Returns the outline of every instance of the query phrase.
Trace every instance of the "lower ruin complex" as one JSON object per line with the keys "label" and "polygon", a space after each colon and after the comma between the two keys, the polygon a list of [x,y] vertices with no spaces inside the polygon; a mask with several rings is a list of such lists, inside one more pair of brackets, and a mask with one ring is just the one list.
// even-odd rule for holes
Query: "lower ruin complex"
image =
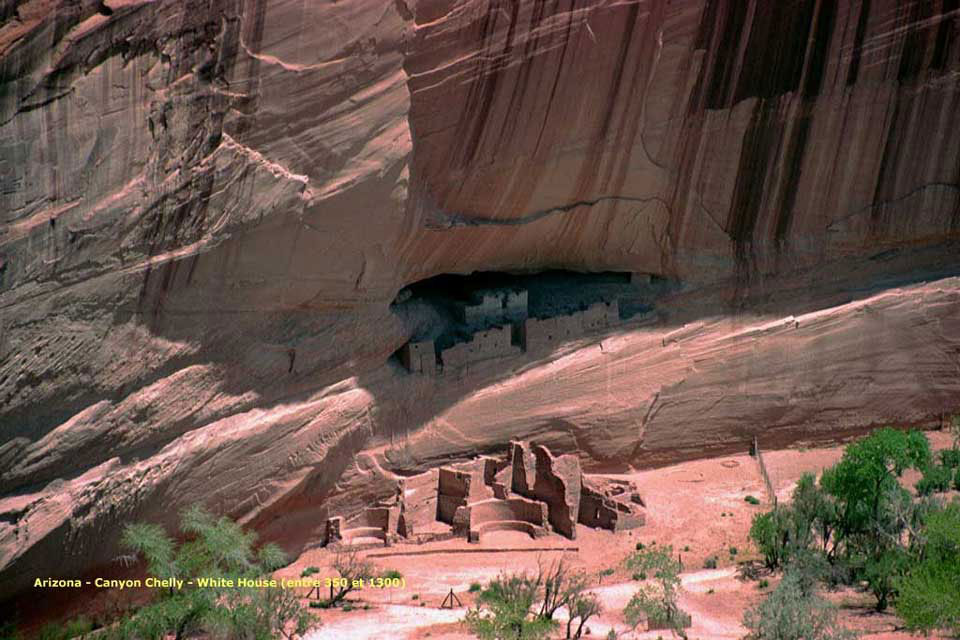
{"label": "lower ruin complex", "polygon": [[336,517],[327,520],[325,544],[369,545],[389,545],[398,542],[417,542],[458,537],[477,543],[485,533],[502,530],[521,531],[535,537],[557,534],[575,540],[578,524],[613,531],[636,528],[645,524],[644,501],[632,483],[582,474],[579,458],[571,454],[555,456],[544,446],[518,441],[512,442],[504,458],[483,456],[468,462],[439,468],[398,482],[397,494],[392,500],[366,509],[348,518]]}

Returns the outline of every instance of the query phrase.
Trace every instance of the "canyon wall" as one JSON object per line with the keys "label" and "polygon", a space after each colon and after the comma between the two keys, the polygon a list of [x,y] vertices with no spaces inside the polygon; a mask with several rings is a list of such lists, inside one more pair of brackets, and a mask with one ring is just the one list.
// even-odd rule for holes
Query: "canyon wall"
{"label": "canyon wall", "polygon": [[[23,590],[34,575],[64,577],[112,565],[121,524],[136,518],[173,524],[177,508],[199,501],[245,522],[294,551],[322,532],[327,513],[391,494],[395,471],[421,468],[528,437],[581,455],[586,466],[647,464],[739,446],[756,432],[778,441],[835,437],[882,422],[929,423],[960,405],[960,287],[955,276],[960,207],[960,9],[956,1],[570,0],[363,0],[329,3],[282,0],[0,0],[0,601]],[[407,374],[389,358],[412,334],[388,304],[403,286],[439,273],[555,269],[651,272],[686,284],[685,297],[664,301],[657,326],[624,326],[597,346],[531,363],[515,373],[484,364],[457,383]]]}

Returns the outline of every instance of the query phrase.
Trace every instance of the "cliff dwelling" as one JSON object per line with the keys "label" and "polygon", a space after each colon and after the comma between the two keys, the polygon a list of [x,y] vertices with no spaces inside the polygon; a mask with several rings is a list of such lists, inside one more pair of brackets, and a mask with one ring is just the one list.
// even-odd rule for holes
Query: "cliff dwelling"
{"label": "cliff dwelling", "polygon": [[568,341],[616,327],[624,320],[650,313],[655,298],[672,287],[665,279],[649,274],[612,272],[589,274],[560,271],[549,271],[535,274],[478,273],[467,276],[443,275],[415,283],[402,291],[392,307],[410,327],[412,337],[395,355],[409,373],[441,375],[463,370],[471,363],[525,353],[542,354]]}

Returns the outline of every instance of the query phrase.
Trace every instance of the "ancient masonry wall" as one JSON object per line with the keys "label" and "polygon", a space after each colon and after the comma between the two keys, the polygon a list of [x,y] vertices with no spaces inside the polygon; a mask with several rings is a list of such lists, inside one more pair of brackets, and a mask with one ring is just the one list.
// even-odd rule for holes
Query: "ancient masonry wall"
{"label": "ancient masonry wall", "polygon": [[437,371],[437,364],[435,348],[433,341],[428,340],[419,342],[410,342],[401,347],[399,354],[400,361],[408,371],[412,373],[435,374]]}
{"label": "ancient masonry wall", "polygon": [[645,515],[629,505],[604,495],[601,491],[596,490],[585,483],[582,488],[578,517],[579,522],[590,527],[618,531],[640,527],[645,524]]}
{"label": "ancient masonry wall", "polygon": [[543,446],[535,446],[531,448],[525,442],[513,442],[512,446],[513,450],[513,481],[512,490],[516,493],[541,501],[547,505],[549,521],[554,530],[572,539],[576,538],[576,526],[580,510],[581,474],[579,459],[573,455],[566,455],[555,457]]}
{"label": "ancient masonry wall", "polygon": [[519,349],[511,344],[511,328],[507,326],[493,328],[475,333],[469,342],[459,343],[448,349],[441,351],[440,357],[444,371],[462,368],[471,363],[493,358],[508,356],[520,353]]}
{"label": "ancient masonry wall", "polygon": [[601,302],[589,306],[586,310],[567,315],[541,319],[528,318],[519,327],[520,343],[525,350],[532,351],[547,349],[567,340],[578,337],[586,333],[605,329],[619,324],[619,303],[615,300],[607,303]]}
{"label": "ancient masonry wall", "polygon": [[464,304],[460,309],[460,319],[471,328],[480,328],[490,324],[509,322],[520,322],[528,316],[528,294],[526,290],[489,290],[479,292],[477,296],[478,304]]}
{"label": "ancient masonry wall", "polygon": [[469,505],[471,528],[475,528],[481,524],[494,521],[525,521],[540,527],[546,527],[548,520],[548,508],[544,503],[534,500],[515,496],[504,500],[494,499]]}
{"label": "ancient masonry wall", "polygon": [[450,524],[454,524],[454,517],[458,509],[466,506],[472,481],[472,473],[448,468],[440,468],[438,478],[437,501],[437,520]]}

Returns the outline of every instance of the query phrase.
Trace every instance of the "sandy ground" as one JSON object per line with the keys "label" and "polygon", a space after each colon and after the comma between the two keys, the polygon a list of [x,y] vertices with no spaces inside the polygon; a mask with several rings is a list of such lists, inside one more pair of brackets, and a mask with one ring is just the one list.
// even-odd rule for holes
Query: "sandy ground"
{"label": "sandy ground", "polygon": [[[747,633],[741,622],[744,610],[760,601],[776,580],[765,589],[737,577],[738,564],[758,557],[747,536],[752,516],[770,507],[756,460],[746,454],[694,461],[617,476],[634,481],[647,501],[647,526],[620,534],[580,527],[575,541],[556,536],[535,540],[519,532],[497,532],[472,545],[456,540],[420,545],[403,545],[366,551],[364,555],[382,569],[395,569],[404,576],[405,587],[392,589],[366,589],[351,596],[356,607],[353,611],[332,610],[320,611],[323,627],[308,636],[309,640],[372,638],[466,640],[472,637],[459,621],[475,601],[469,585],[488,581],[504,571],[536,571],[538,563],[552,563],[561,557],[597,579],[592,591],[600,597],[605,611],[589,621],[590,637],[603,638],[612,627],[622,639],[651,639],[670,636],[664,631],[643,632],[630,630],[620,614],[637,587],[621,564],[637,543],[671,545],[684,564],[680,607],[692,614],[693,626],[688,632],[689,638],[741,638]],[[843,447],[799,449],[763,452],[778,499],[787,500],[802,472],[818,472],[840,459]],[[861,632],[865,640],[896,640],[916,637],[899,630],[895,616],[873,612],[871,596],[849,589],[825,595],[839,606],[844,624]],[[307,566],[318,566],[322,575],[334,575],[330,567],[333,555],[322,549],[308,551],[281,573],[296,576]],[[935,450],[950,446],[947,433],[930,432],[928,436]],[[463,606],[450,609],[440,608],[443,600],[452,589]],[[705,559],[715,557],[717,569],[703,569]],[[754,507],[743,499],[750,494],[762,502]],[[565,624],[566,613],[561,609],[557,617]],[[907,477],[905,482],[911,486],[916,477]]]}

